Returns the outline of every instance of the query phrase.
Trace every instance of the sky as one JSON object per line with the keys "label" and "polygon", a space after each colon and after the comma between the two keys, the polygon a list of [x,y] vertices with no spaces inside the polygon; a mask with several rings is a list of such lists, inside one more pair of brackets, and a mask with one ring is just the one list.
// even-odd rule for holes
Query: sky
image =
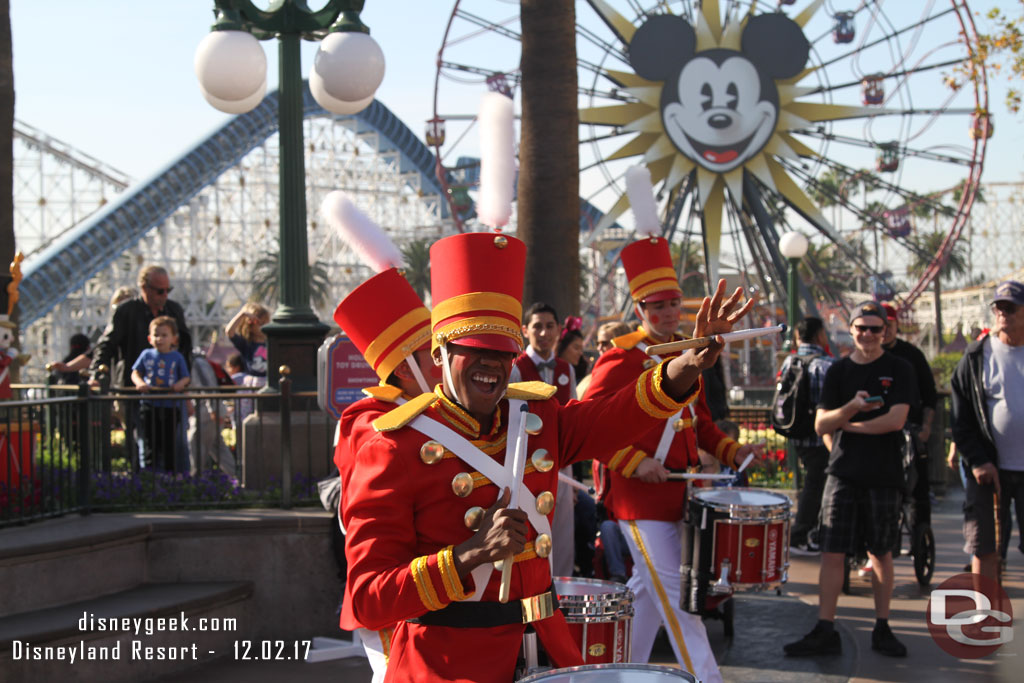
{"label": "sky", "polygon": [[[230,116],[213,109],[200,95],[193,69],[194,50],[211,25],[213,0],[49,0],[11,0],[17,119],[100,160],[138,180],[154,174],[228,120]],[[367,0],[362,16],[387,57],[387,74],[376,96],[422,138],[425,121],[433,115],[435,61],[454,0]],[[1021,181],[1021,151],[1024,147],[1024,117],[1008,114],[1002,104],[1003,82],[994,81],[991,90],[997,131],[986,160],[985,181]],[[265,41],[270,91],[276,87],[276,41]],[[506,6],[510,17],[517,13],[517,4],[508,0],[463,0],[463,7]],[[316,48],[314,43],[303,43],[303,71],[308,73]],[[980,12],[1010,0],[973,0],[970,7]],[[852,0],[828,0],[836,9],[857,4]],[[592,15],[592,10],[579,0],[577,16]],[[948,0],[912,0],[907,6],[929,1],[944,4]],[[472,107],[461,103],[455,107],[470,115]]]}

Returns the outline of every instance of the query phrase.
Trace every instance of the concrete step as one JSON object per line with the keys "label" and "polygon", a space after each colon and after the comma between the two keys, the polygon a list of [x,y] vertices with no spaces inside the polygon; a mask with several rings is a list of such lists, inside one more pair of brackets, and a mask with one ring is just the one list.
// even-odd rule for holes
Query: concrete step
{"label": "concrete step", "polygon": [[[52,681],[144,681],[193,667],[220,657],[235,657],[240,628],[253,616],[248,608],[253,592],[252,582],[203,582],[199,583],[149,583],[96,598],[0,617],[0,682],[45,683]],[[262,645],[255,641],[247,647],[259,651]]]}

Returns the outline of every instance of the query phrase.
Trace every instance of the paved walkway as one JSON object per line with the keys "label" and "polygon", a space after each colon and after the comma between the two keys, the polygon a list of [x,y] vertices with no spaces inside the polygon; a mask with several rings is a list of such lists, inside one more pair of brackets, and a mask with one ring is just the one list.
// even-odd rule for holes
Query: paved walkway
{"label": "paved walkway", "polygon": [[[783,657],[782,644],[796,639],[812,627],[817,617],[818,558],[793,557],[789,583],[781,594],[739,594],[735,608],[735,638],[731,643],[724,638],[721,622],[708,621],[709,634],[726,681],[821,681],[828,683],[843,681],[927,681],[931,683],[950,681],[1015,681],[1021,679],[1020,667],[1024,666],[1024,630],[1014,642],[1003,646],[996,654],[979,660],[958,660],[943,652],[929,636],[925,620],[928,590],[917,586],[910,557],[896,559],[896,585],[890,624],[909,649],[907,659],[889,659],[870,650],[870,635],[874,620],[870,581],[854,576],[851,581],[851,596],[841,596],[837,623],[842,633],[844,650],[842,656],[794,659]],[[219,662],[163,680],[168,683],[245,681],[252,683],[300,679],[314,683],[370,682],[370,671],[362,657],[314,664],[293,663]],[[962,491],[953,488],[932,513],[937,543],[937,566],[933,586],[961,571],[967,558],[962,553],[961,513]],[[1004,582],[1019,622],[1024,624],[1024,557],[1016,549],[1016,541],[1011,544],[1011,554]],[[674,663],[666,641],[657,644],[651,661],[666,664]]]}

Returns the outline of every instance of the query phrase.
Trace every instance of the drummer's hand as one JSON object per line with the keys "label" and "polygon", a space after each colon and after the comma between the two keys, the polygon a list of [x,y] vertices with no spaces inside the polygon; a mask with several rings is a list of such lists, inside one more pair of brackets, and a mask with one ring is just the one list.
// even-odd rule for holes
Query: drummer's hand
{"label": "drummer's hand", "polygon": [[734,463],[737,469],[744,463],[749,454],[753,454],[753,459],[748,467],[755,466],[760,463],[764,456],[764,450],[766,446],[765,442],[750,444],[743,444],[738,448],[734,459]]}
{"label": "drummer's hand", "polygon": [[457,573],[464,579],[475,567],[488,562],[494,562],[522,552],[525,546],[527,530],[527,513],[518,509],[509,509],[510,490],[506,487],[498,499],[484,514],[478,531],[469,539],[452,549]]}
{"label": "drummer's hand", "polygon": [[668,471],[658,460],[650,457],[645,457],[640,462],[634,471],[632,477],[639,479],[646,483],[662,483],[667,481]]}
{"label": "drummer's hand", "polygon": [[[743,296],[743,289],[738,287],[728,298],[724,298],[726,285],[725,279],[720,279],[712,297],[705,297],[696,315],[693,337],[715,336],[733,331],[735,323],[748,313],[756,302],[756,295],[750,299],[741,307],[737,308]],[[714,365],[724,345],[716,339],[711,345],[692,351],[701,367],[705,369]]]}

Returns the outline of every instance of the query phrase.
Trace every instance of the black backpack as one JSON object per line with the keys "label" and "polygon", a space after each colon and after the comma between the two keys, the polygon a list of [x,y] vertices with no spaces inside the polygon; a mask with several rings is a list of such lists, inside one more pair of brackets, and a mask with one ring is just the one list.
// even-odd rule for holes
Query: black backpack
{"label": "black backpack", "polygon": [[820,355],[804,356],[792,355],[790,359],[786,372],[779,378],[772,403],[771,422],[775,432],[789,438],[805,439],[815,435],[814,425],[816,406],[811,403],[810,390],[810,364]]}

